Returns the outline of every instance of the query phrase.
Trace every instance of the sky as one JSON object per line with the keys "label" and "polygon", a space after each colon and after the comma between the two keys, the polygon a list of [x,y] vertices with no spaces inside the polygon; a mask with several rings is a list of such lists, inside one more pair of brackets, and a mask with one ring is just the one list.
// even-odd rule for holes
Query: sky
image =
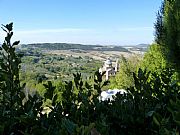
{"label": "sky", "polygon": [[[161,5],[162,0],[0,0],[0,24],[5,24],[13,22],[14,28],[14,33],[13,40],[20,40],[22,44],[31,43],[73,43],[90,44],[113,45],[134,45],[138,44],[145,43],[149,44],[153,42],[154,38],[154,24],[156,20],[156,14],[159,9]],[[2,43],[4,39],[5,34],[3,30],[0,30],[0,43]]]}

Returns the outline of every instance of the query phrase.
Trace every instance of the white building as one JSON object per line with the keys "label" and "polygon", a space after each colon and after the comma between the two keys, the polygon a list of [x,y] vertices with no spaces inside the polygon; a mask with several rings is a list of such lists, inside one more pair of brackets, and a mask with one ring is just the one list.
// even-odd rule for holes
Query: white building
{"label": "white building", "polygon": [[103,72],[107,72],[105,73],[106,77],[106,81],[107,80],[110,78],[108,77],[114,75],[118,72],[119,68],[118,60],[116,60],[115,66],[113,66],[112,61],[110,58],[107,58],[107,59],[104,63],[103,67],[99,69],[99,71],[102,75]]}
{"label": "white building", "polygon": [[100,96],[99,99],[99,100],[104,101],[110,99],[110,101],[113,100],[113,96],[116,96],[117,93],[124,94],[128,93],[127,92],[126,90],[122,89],[108,89],[110,90],[102,91]]}

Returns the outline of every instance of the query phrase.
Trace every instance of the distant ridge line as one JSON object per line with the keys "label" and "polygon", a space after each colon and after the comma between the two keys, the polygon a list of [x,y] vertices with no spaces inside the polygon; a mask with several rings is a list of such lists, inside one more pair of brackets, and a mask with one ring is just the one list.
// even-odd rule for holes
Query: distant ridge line
{"label": "distant ridge line", "polygon": [[29,46],[27,47],[31,48],[39,48],[49,50],[66,50],[73,49],[88,50],[104,51],[114,51],[129,52],[128,50],[121,46],[117,46],[111,45],[107,46],[99,45],[86,45],[80,44],[64,43],[34,43],[32,44],[22,44],[21,46],[22,48],[25,47]]}

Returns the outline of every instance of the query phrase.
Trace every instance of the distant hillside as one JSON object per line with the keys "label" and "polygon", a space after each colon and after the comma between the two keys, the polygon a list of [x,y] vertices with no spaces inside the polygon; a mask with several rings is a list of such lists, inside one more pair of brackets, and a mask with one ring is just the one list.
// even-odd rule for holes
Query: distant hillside
{"label": "distant hillside", "polygon": [[151,45],[148,44],[140,44],[136,45],[124,46],[123,47],[130,51],[137,51],[146,52],[147,51],[149,46]]}
{"label": "distant hillside", "polygon": [[140,44],[136,45],[136,47],[147,48],[148,48],[149,44]]}
{"label": "distant hillside", "polygon": [[39,48],[47,50],[67,50],[74,49],[85,50],[94,51],[92,50],[101,51],[116,51],[125,52],[129,52],[129,51],[121,46],[110,46],[94,45],[88,45],[76,44],[60,43],[39,43],[35,44],[25,44],[21,45],[21,48]]}

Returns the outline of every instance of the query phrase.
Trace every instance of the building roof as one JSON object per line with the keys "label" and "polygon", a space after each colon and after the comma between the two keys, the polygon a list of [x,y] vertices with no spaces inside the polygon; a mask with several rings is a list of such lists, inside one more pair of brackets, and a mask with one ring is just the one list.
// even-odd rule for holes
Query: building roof
{"label": "building roof", "polygon": [[112,62],[109,57],[105,62],[106,65],[111,65],[112,63]]}

